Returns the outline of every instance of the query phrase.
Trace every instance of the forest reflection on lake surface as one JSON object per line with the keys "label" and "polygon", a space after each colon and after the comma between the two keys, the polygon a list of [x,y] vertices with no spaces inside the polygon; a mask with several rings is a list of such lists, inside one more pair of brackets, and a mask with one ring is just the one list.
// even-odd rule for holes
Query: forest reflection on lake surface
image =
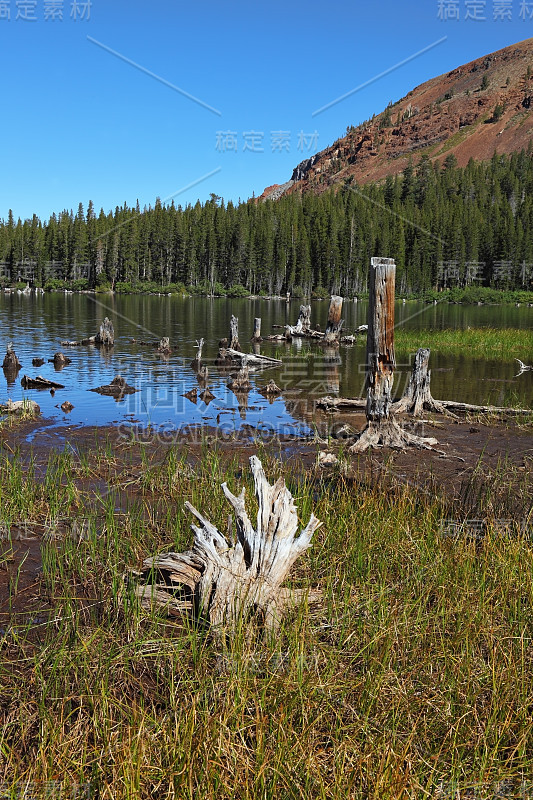
{"label": "forest reflection on lake surface", "polygon": [[[238,316],[241,346],[248,351],[255,316],[262,318],[262,336],[281,332],[272,326],[296,323],[300,301],[152,296],[89,295],[52,293],[41,295],[0,294],[1,348],[12,342],[23,368],[12,385],[4,383],[0,400],[30,398],[38,401],[43,416],[62,424],[84,425],[133,424],[172,431],[193,425],[216,425],[228,432],[250,426],[261,431],[304,435],[312,433],[313,400],[328,393],[348,397],[363,395],[366,336],[359,337],[355,345],[328,352],[314,342],[295,340],[290,344],[263,341],[260,352],[283,360],[283,366],[251,372],[252,389],[247,397],[237,397],[227,386],[228,372],[214,366],[219,340],[228,335],[231,314]],[[432,396],[466,402],[533,406],[533,371],[516,378],[517,362],[461,352],[453,355],[431,351]],[[422,332],[427,329],[508,328],[532,328],[533,308],[506,306],[466,306],[412,302],[396,304],[396,326],[421,331],[420,346],[429,346]],[[209,369],[210,387],[215,397],[210,403],[192,402],[183,395],[199,384],[190,364],[196,352],[196,340],[205,338],[203,357]],[[93,347],[62,348],[61,342],[95,334],[104,316],[109,316],[115,325],[116,343],[111,352]],[[119,401],[88,391],[111,381],[118,373],[140,391]],[[347,301],[343,309],[346,334],[366,322],[367,302]],[[19,382],[24,374],[33,377],[40,375],[65,385],[52,396],[48,391],[23,390]],[[413,353],[397,351],[396,395],[402,392],[412,364]],[[168,335],[173,350],[169,357],[160,356],[155,349],[138,344],[159,339]],[[312,320],[324,329],[328,310],[327,300],[312,303]],[[272,378],[285,393],[271,402],[257,391]],[[73,361],[59,373],[48,361],[60,349]],[[60,410],[60,406],[66,399],[75,406],[69,415]],[[45,358],[43,367],[32,367],[32,358]],[[530,364],[532,353],[515,354]]]}

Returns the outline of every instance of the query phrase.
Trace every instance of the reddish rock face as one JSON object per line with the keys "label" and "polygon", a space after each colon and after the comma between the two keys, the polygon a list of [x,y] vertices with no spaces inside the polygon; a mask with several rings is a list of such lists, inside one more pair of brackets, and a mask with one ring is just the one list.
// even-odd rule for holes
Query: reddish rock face
{"label": "reddish rock face", "polygon": [[318,193],[351,179],[360,184],[380,180],[403,171],[411,159],[414,166],[424,154],[432,161],[443,162],[450,154],[456,157],[458,166],[465,166],[471,158],[480,161],[490,159],[495,153],[506,154],[526,149],[533,139],[533,38],[478,59],[422,84],[373,119],[354,127],[350,126],[345,136],[295,169],[291,180],[284,184],[267,187],[259,199],[276,198],[284,193],[312,191]]}

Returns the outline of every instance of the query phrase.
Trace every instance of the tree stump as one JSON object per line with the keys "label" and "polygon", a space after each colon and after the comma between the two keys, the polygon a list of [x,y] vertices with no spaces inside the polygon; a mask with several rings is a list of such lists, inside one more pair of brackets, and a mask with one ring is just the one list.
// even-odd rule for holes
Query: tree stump
{"label": "tree stump", "polygon": [[262,341],[261,334],[261,318],[254,318],[254,328],[253,335],[251,341],[255,343],[258,343]]}
{"label": "tree stump", "polygon": [[[235,497],[224,482],[221,489],[234,511],[236,526],[236,541],[231,542],[188,501],[185,506],[200,524],[191,526],[194,537],[193,547],[185,553],[167,553],[145,560],[143,572],[133,574],[145,583],[136,582],[135,591],[145,608],[161,607],[171,613],[192,612],[195,618],[208,622],[217,631],[235,631],[242,622],[247,623],[252,616],[262,630],[275,631],[287,609],[299,605],[308,594],[306,590],[290,590],[281,587],[294,562],[311,544],[313,533],[322,524],[312,514],[307,526],[297,535],[299,524],[293,497],[281,478],[273,485],[269,484],[259,459],[252,455],[250,462],[258,505],[257,524],[254,528],[245,508],[245,490]],[[320,598],[319,593],[310,593],[308,600],[313,601]]]}
{"label": "tree stump", "polygon": [[55,353],[53,358],[48,361],[54,364],[54,366],[57,370],[61,370],[65,366],[71,363],[71,359],[65,356],[62,352],[59,351]]}
{"label": "tree stump", "polygon": [[169,355],[172,351],[171,350],[169,337],[162,337],[157,346],[158,352],[165,355]]}
{"label": "tree stump", "polygon": [[191,368],[197,373],[201,370],[202,366],[202,352],[204,343],[204,339],[202,338],[196,342],[197,348],[197,353],[195,357],[191,363]]}
{"label": "tree stump", "polygon": [[241,351],[241,347],[239,342],[238,329],[238,318],[233,315],[232,314],[230,322],[230,326],[229,349]]}
{"label": "tree stump", "polygon": [[249,370],[246,358],[243,358],[242,365],[239,371],[236,375],[231,375],[228,380],[228,387],[236,393],[250,392],[252,386],[249,379]]}
{"label": "tree stump", "polygon": [[330,302],[327,324],[324,336],[324,342],[328,345],[334,345],[339,343],[343,321],[341,318],[343,299],[341,296],[332,295]]}
{"label": "tree stump", "polygon": [[311,305],[301,305],[300,307],[298,320],[295,326],[287,326],[291,334],[291,335],[306,334],[311,331]]}
{"label": "tree stump", "polygon": [[392,392],[395,365],[394,332],[395,261],[391,258],[374,258],[371,261],[369,280],[369,296],[366,362],[366,381],[367,395],[366,408],[367,426],[357,438],[350,449],[355,453],[362,452],[371,447],[389,447],[402,450],[409,445],[430,450],[438,443],[435,439],[418,437],[402,429],[391,416]]}
{"label": "tree stump", "polygon": [[6,354],[3,361],[3,371],[8,372],[14,373],[19,371],[22,366],[18,359],[15,352],[13,348],[13,344],[9,343],[6,350]]}
{"label": "tree stump", "polygon": [[431,372],[428,368],[430,354],[430,350],[426,348],[420,348],[416,353],[412,372],[402,398],[392,406],[393,414],[407,412],[416,417],[421,415],[422,411],[436,412],[453,416],[444,405],[432,397],[430,387]]}
{"label": "tree stump", "polygon": [[109,319],[108,317],[105,317],[100,327],[99,331],[94,338],[94,343],[100,346],[109,347],[113,347],[115,338],[113,323]]}

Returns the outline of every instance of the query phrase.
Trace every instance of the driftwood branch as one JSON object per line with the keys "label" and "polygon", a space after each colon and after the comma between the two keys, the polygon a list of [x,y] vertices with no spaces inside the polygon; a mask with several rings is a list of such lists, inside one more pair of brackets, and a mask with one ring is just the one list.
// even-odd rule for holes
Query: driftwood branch
{"label": "driftwood branch", "polygon": [[[447,411],[453,412],[499,414],[509,416],[529,415],[533,413],[533,409],[529,409],[502,407],[487,405],[477,405],[448,400],[442,400],[438,403],[443,406]],[[363,398],[337,398],[329,396],[325,396],[316,401],[316,407],[329,412],[354,411],[361,411],[365,410],[367,401]]]}
{"label": "driftwood branch", "polygon": [[[143,572],[136,575],[145,583],[136,582],[135,590],[144,607],[161,607],[172,613],[192,612],[196,618],[204,620],[216,629],[235,630],[239,624],[253,617],[260,627],[270,631],[275,630],[286,611],[303,600],[306,593],[301,590],[291,591],[282,587],[294,562],[311,544],[313,533],[322,524],[312,515],[305,529],[298,534],[299,524],[297,512],[292,495],[281,478],[273,485],[269,484],[259,459],[252,455],[250,462],[258,505],[258,512],[255,528],[246,512],[244,488],[236,497],[223,482],[222,490],[233,510],[236,524],[236,540],[232,542],[201,513],[188,502],[184,505],[197,521],[192,526],[194,540],[192,548],[184,553],[165,553],[145,561]],[[318,599],[318,595],[312,593],[308,599]]]}
{"label": "driftwood branch", "polygon": [[61,341],[61,346],[85,346],[93,344],[98,346],[109,347],[114,346],[115,337],[113,324],[109,318],[105,317],[97,334],[93,336],[87,337],[79,341],[68,341],[70,340]]}

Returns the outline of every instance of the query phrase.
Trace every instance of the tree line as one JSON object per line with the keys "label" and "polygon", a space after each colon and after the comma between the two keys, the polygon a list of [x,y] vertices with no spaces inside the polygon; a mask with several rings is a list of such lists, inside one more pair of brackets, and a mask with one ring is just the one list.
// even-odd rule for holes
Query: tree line
{"label": "tree line", "polygon": [[479,285],[510,289],[531,288],[533,267],[533,153],[530,149],[507,156],[494,155],[490,162],[471,162],[459,169],[452,154],[441,163],[424,156],[416,166],[410,162],[402,174],[379,183],[360,185],[350,178],[321,194],[289,194],[276,201],[229,203],[215,195],[193,205],[163,205],[158,198],[153,207],[116,207],[114,212],[96,214],[92,201],[73,212],[65,210],[44,222],[37,217],[15,221],[12,211],[0,224],[0,262],[4,284],[31,277],[35,285],[53,287],[59,284],[76,288],[108,288],[125,291],[164,289],[207,294],[238,293],[305,296],[336,293],[349,297],[365,291],[370,257],[378,255],[396,258],[398,291],[407,294],[438,288],[444,279],[446,287],[477,281]]}

